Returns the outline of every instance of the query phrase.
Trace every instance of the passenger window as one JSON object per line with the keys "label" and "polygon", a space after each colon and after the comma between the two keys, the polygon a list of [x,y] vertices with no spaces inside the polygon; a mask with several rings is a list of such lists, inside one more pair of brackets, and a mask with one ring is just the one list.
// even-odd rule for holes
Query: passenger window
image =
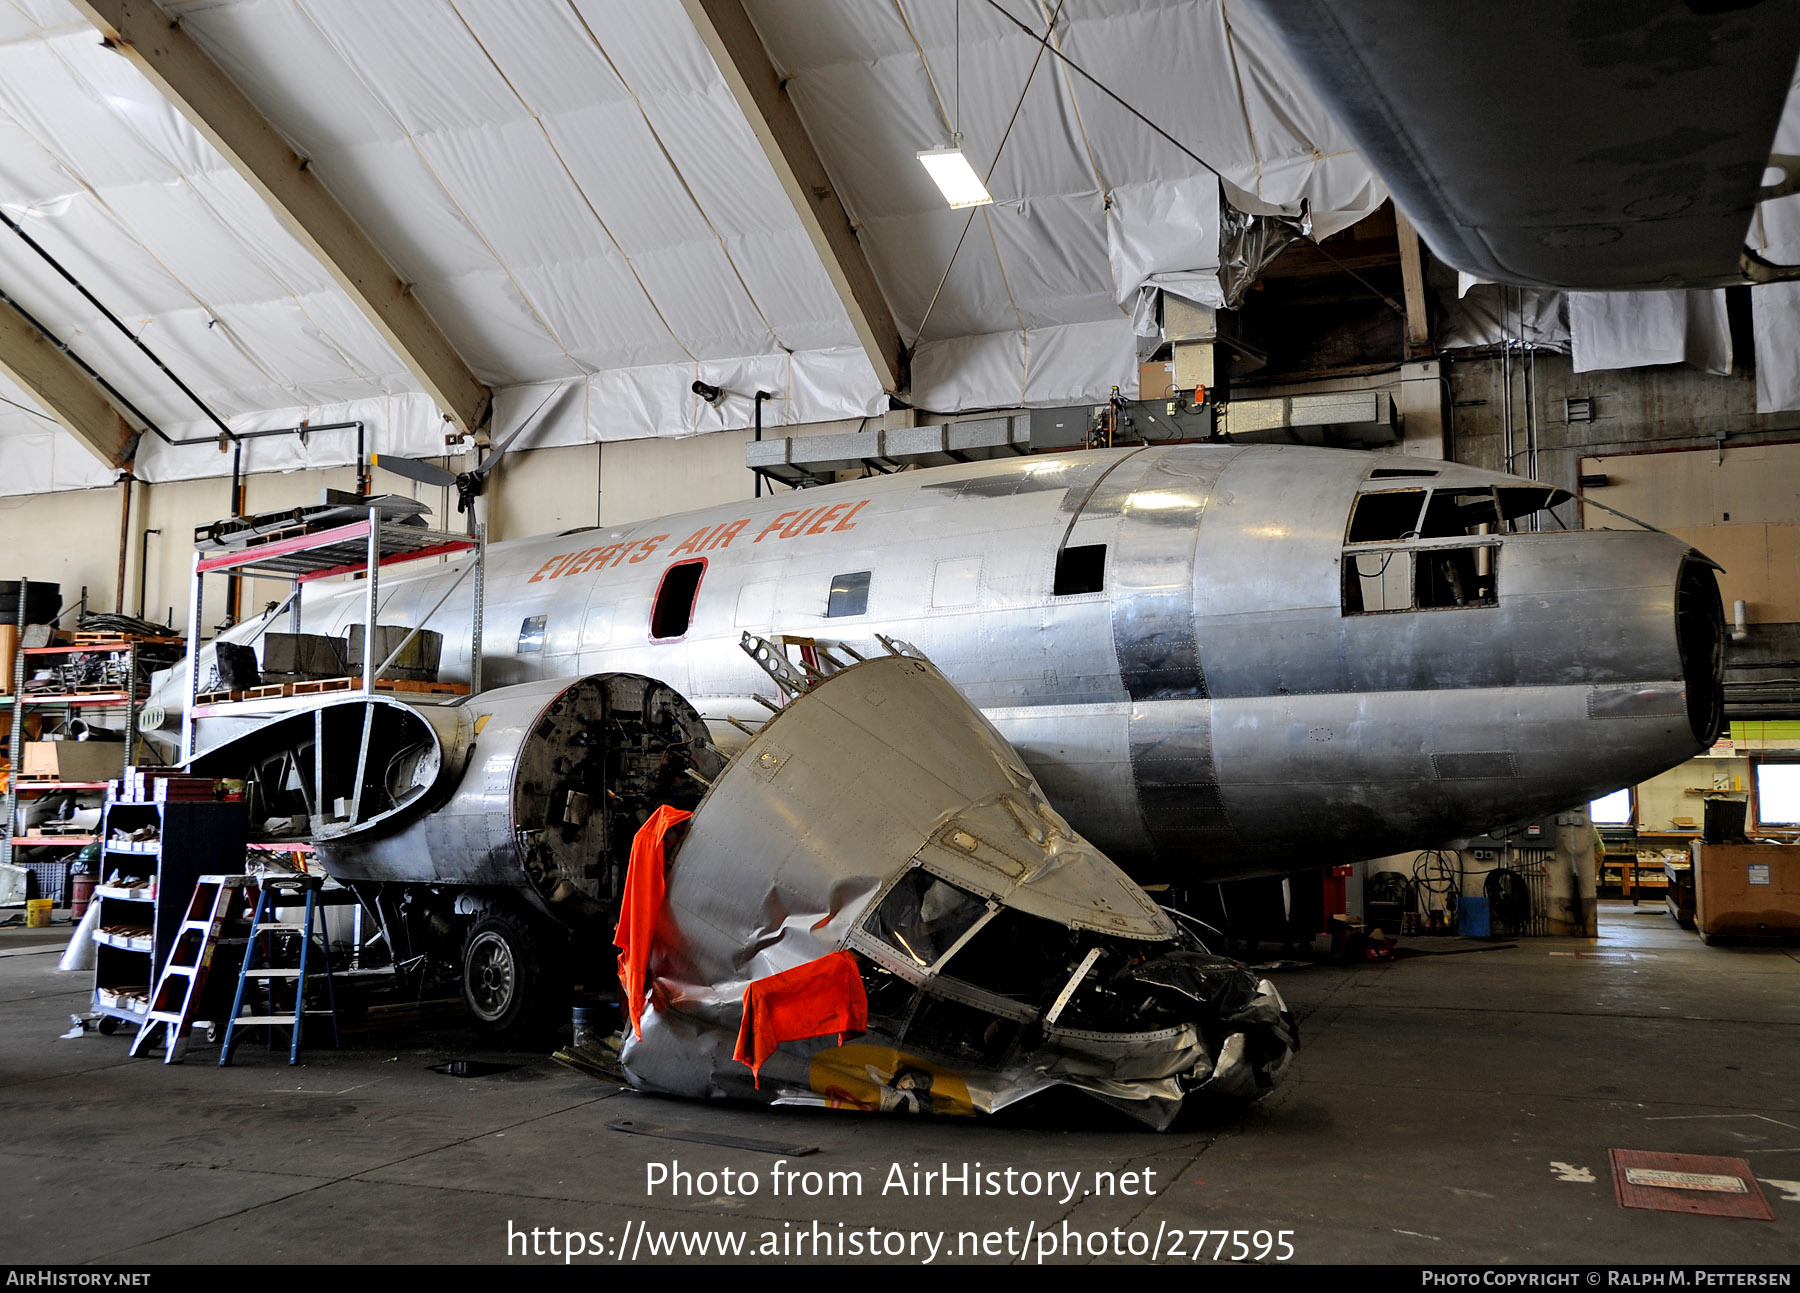
{"label": "passenger window", "polygon": [[827,617],[839,617],[856,616],[866,613],[871,571],[833,575],[826,613]]}
{"label": "passenger window", "polygon": [[1357,499],[1350,523],[1348,542],[1352,544],[1394,541],[1413,536],[1417,533],[1420,511],[1427,492],[1418,488],[1361,494]]}
{"label": "passenger window", "polygon": [[690,626],[699,588],[706,564],[704,560],[675,564],[665,572],[653,604],[650,630],[652,639],[664,640],[682,637]]}
{"label": "passenger window", "polygon": [[1452,548],[1421,551],[1416,554],[1416,582],[1417,606],[1421,609],[1497,606],[1494,571],[1497,548],[1484,546],[1476,548]]}
{"label": "passenger window", "polygon": [[542,652],[545,640],[547,615],[531,616],[523,620],[517,642],[517,654]]}
{"label": "passenger window", "polygon": [[1053,590],[1055,597],[1104,591],[1106,544],[1067,547],[1058,553]]}
{"label": "passenger window", "polygon": [[1439,489],[1432,493],[1421,530],[1422,538],[1443,538],[1494,532],[1498,525],[1499,517],[1492,489],[1461,491]]}

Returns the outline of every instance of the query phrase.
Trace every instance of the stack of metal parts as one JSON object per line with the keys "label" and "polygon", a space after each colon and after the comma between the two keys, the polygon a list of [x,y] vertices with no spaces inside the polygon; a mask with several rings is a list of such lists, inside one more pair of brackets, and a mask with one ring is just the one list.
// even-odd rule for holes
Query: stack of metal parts
{"label": "stack of metal parts", "polygon": [[365,520],[371,507],[378,509],[382,523],[424,526],[429,507],[419,501],[394,495],[364,496],[328,490],[325,503],[244,517],[228,517],[194,528],[195,549],[210,552],[241,549],[258,544],[310,534]]}
{"label": "stack of metal parts", "polygon": [[139,647],[134,667],[131,655],[121,648],[103,648],[88,652],[73,652],[56,658],[58,663],[37,672],[38,676],[27,680],[26,691],[60,695],[87,692],[125,692],[148,687],[154,672],[175,662],[181,655],[179,646],[146,646]]}

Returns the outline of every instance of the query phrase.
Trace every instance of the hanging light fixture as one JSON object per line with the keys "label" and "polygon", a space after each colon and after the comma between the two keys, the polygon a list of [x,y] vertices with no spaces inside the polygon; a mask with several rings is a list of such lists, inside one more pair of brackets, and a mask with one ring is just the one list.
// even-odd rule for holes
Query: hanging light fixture
{"label": "hanging light fixture", "polygon": [[955,59],[956,77],[956,121],[952,123],[951,143],[947,146],[921,150],[916,155],[953,210],[990,204],[993,200],[984,183],[962,151],[962,135],[958,127],[960,116],[960,0],[956,9]]}
{"label": "hanging light fixture", "polygon": [[993,200],[980,177],[975,171],[961,149],[961,135],[959,131],[953,135],[950,146],[919,151],[916,155],[953,209],[991,204]]}

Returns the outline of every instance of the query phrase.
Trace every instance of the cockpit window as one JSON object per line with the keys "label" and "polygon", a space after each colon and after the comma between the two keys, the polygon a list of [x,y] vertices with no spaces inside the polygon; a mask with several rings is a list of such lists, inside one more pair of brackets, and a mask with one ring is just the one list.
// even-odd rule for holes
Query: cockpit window
{"label": "cockpit window", "polygon": [[[1508,528],[1514,531],[1528,528],[1520,523],[1533,513],[1557,507],[1572,500],[1572,496],[1565,491],[1543,487],[1517,486],[1503,486],[1496,490],[1499,511],[1503,520],[1511,523]],[[1561,520],[1552,514],[1559,528],[1563,528]]]}
{"label": "cockpit window", "polygon": [[1488,607],[1497,605],[1494,571],[1498,549],[1493,547],[1425,549],[1416,553],[1415,588],[1418,609],[1440,609],[1470,607]]}
{"label": "cockpit window", "polygon": [[1386,550],[1345,554],[1343,572],[1343,610],[1346,615],[1412,610],[1410,557],[1405,551]]}
{"label": "cockpit window", "polygon": [[928,968],[942,958],[972,926],[989,912],[988,901],[942,880],[916,865],[893,887],[864,925],[866,931],[900,952],[922,968]]}
{"label": "cockpit window", "polygon": [[1343,559],[1342,605],[1345,616],[1405,611],[1487,607],[1497,606],[1497,566],[1499,547],[1492,541],[1478,545],[1425,547],[1346,552]]}
{"label": "cockpit window", "polygon": [[1427,492],[1419,488],[1365,493],[1357,498],[1349,527],[1348,542],[1354,544],[1395,541],[1416,534],[1421,508]]}
{"label": "cockpit window", "polygon": [[1422,538],[1442,538],[1493,532],[1498,524],[1499,518],[1493,490],[1489,488],[1474,490],[1437,489],[1432,493],[1421,530]]}

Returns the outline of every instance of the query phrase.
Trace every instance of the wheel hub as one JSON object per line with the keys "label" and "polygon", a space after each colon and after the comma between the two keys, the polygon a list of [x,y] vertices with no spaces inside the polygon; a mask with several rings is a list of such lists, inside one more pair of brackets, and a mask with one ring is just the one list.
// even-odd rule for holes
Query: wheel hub
{"label": "wheel hub", "polygon": [[478,938],[467,954],[467,971],[469,991],[472,1006],[483,1019],[492,1021],[503,1015],[510,1004],[516,987],[516,969],[511,948],[497,934],[487,933]]}

